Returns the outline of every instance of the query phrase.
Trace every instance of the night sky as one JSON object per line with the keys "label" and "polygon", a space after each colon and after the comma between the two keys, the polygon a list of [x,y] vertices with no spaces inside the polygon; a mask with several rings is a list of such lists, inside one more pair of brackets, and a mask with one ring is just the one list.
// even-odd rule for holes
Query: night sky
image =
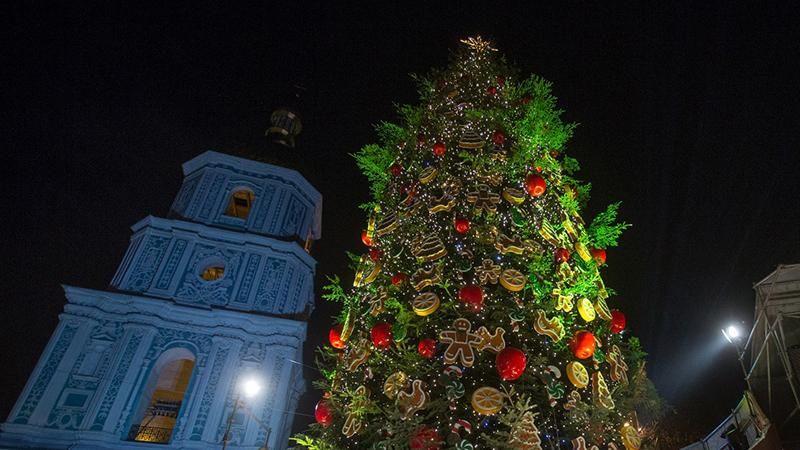
{"label": "night sky", "polygon": [[[5,419],[53,330],[65,302],[60,284],[105,289],[128,245],[131,225],[148,214],[164,217],[181,182],[181,163],[208,149],[227,151],[257,140],[267,127],[269,114],[298,83],[306,87],[302,111],[304,126],[296,152],[306,160],[308,177],[324,195],[323,238],[315,247],[319,286],[325,275],[337,274],[346,263],[345,250],[362,251],[359,237],[365,218],[356,206],[368,198],[367,184],[348,154],[376,140],[372,124],[396,118],[393,104],[416,102],[416,86],[408,75],[443,66],[461,37],[478,34],[488,37],[523,71],[551,79],[567,120],[581,123],[566,151],[582,163],[581,177],[594,183],[588,218],[613,201],[622,200],[621,218],[634,225],[610,253],[604,279],[619,295],[610,305],[625,310],[630,327],[650,353],[648,371],[662,394],[683,415],[708,430],[734,406],[744,385],[733,349],[719,344],[721,326],[732,319],[752,321],[753,285],[780,264],[800,262],[800,33],[798,4],[750,7],[719,2],[661,2],[655,7],[618,8],[604,4],[568,6],[561,2],[522,2],[519,8],[500,7],[501,2],[431,6],[371,2],[357,8],[319,2],[266,2],[255,8],[159,2],[154,6],[81,5],[77,2],[34,2],[5,9],[3,83],[3,285],[0,414]],[[334,310],[320,303],[310,322],[307,356],[325,337]],[[320,394],[309,391],[299,412],[309,413]],[[302,429],[309,419],[299,415],[295,429]]]}

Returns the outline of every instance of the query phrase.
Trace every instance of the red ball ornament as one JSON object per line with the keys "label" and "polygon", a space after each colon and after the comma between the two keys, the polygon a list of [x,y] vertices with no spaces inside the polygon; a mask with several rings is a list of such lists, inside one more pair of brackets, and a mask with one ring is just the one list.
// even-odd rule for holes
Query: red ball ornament
{"label": "red ball ornament", "polygon": [[373,242],[372,238],[370,238],[367,230],[362,230],[361,237],[362,243],[370,248],[373,244]]}
{"label": "red ball ornament", "polygon": [[432,149],[433,153],[437,156],[441,156],[445,154],[446,150],[446,148],[445,144],[441,142],[436,142],[438,143],[433,144]]}
{"label": "red ball ornament", "polygon": [[314,412],[315,418],[317,423],[324,427],[327,427],[333,424],[334,419],[333,412],[330,407],[329,403],[324,399],[322,399],[316,404]]}
{"label": "red ball ornament", "polygon": [[496,130],[493,134],[492,140],[495,145],[502,146],[505,142],[506,137],[504,133],[500,130]]}
{"label": "red ball ornament", "polygon": [[392,337],[391,324],[385,323],[378,323],[372,327],[371,331],[371,335],[372,341],[375,347],[379,349],[385,349],[389,348],[392,342]]}
{"label": "red ball ornament", "polygon": [[375,248],[371,248],[369,251],[369,256],[372,261],[377,262],[380,258],[382,254],[382,253],[379,249]]}
{"label": "red ball ornament", "polygon": [[600,265],[605,264],[606,262],[606,250],[604,249],[598,248],[594,248],[590,250],[590,252],[595,261]]}
{"label": "red ball ornament", "polygon": [[527,95],[523,95],[520,99],[520,103],[524,105],[527,105],[532,99],[532,97],[530,95],[526,94]]}
{"label": "red ball ornament", "polygon": [[402,174],[402,166],[398,163],[393,163],[389,168],[389,170],[390,174],[396,177]]}
{"label": "red ball ornament", "polygon": [[346,344],[341,338],[341,333],[343,328],[341,324],[330,329],[329,334],[329,339],[330,345],[334,348],[339,349],[343,349]]}
{"label": "red ball ornament", "polygon": [[395,273],[397,274],[392,275],[391,280],[392,285],[396,286],[401,284],[405,282],[409,277],[408,275],[402,272]]}
{"label": "red ball ornament", "polygon": [[564,248],[558,248],[555,252],[555,258],[557,263],[560,263],[568,261],[571,255],[569,251],[570,250],[568,250]]}
{"label": "red ball ornament", "polygon": [[541,176],[532,174],[526,178],[525,183],[525,187],[528,194],[534,197],[542,196],[546,190],[546,182]]}
{"label": "red ball ornament", "polygon": [[412,450],[439,450],[441,447],[442,439],[438,432],[434,428],[428,427],[422,427],[413,434],[409,441],[409,448]]}
{"label": "red ball ornament", "polygon": [[496,355],[496,369],[501,378],[506,381],[512,381],[517,379],[524,373],[526,366],[526,358],[525,354],[522,350],[512,347],[506,347]]}
{"label": "red ball ornament", "polygon": [[470,227],[470,222],[468,219],[464,218],[457,218],[454,222],[454,227],[456,231],[460,234],[465,234],[469,231]]}
{"label": "red ball ornament", "polygon": [[418,344],[418,351],[421,356],[427,359],[431,359],[435,356],[436,348],[436,341],[430,338],[426,338],[420,340]]}
{"label": "red ball ornament", "polygon": [[493,96],[497,94],[497,88],[494,86],[489,86],[486,91],[487,95]]}
{"label": "red ball ornament", "polygon": [[596,342],[595,338],[591,332],[583,330],[575,333],[575,334],[569,344],[570,349],[577,358],[582,359],[586,359],[590,357],[594,354],[596,347]]}
{"label": "red ball ornament", "polygon": [[610,331],[616,334],[621,332],[625,329],[626,325],[626,316],[621,311],[617,310],[612,310],[611,313],[612,317],[610,327]]}
{"label": "red ball ornament", "polygon": [[480,285],[470,284],[462,287],[459,291],[458,298],[460,302],[469,306],[475,312],[479,311],[482,307],[484,299],[484,292]]}

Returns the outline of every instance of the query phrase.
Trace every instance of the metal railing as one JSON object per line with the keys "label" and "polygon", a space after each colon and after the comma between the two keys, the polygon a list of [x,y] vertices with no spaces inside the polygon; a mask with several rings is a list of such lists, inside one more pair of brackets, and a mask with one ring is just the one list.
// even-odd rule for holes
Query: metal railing
{"label": "metal railing", "polygon": [[681,450],[716,450],[738,448],[732,446],[728,436],[728,429],[734,429],[737,434],[738,440],[745,449],[750,448],[762,437],[768,426],[769,422],[756,402],[751,392],[745,391],[742,399],[734,410],[717,427],[701,440],[682,448]]}
{"label": "metal railing", "polygon": [[131,426],[128,435],[128,441],[147,442],[161,444],[165,444],[169,443],[174,428],[168,428],[147,426],[143,426],[140,424],[135,424]]}

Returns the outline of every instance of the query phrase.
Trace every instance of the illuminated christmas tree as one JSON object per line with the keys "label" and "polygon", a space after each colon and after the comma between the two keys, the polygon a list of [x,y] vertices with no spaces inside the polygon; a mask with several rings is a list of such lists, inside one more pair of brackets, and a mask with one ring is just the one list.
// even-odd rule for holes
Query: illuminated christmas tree
{"label": "illuminated christmas tree", "polygon": [[466,38],[446,69],[419,80],[420,106],[400,106],[401,124],[383,123],[377,127],[381,144],[366,146],[354,157],[371,184],[372,202],[363,206],[369,218],[361,239],[367,247],[363,256],[353,258],[354,287],[343,288],[336,277],[326,288],[326,300],[342,302],[342,312],[330,332],[330,346],[320,350],[323,398],[316,407],[316,422],[309,434],[294,438],[299,444],[316,449],[476,449],[487,448],[533,450],[545,448],[638,448],[641,442],[634,426],[638,404],[650,385],[644,373],[643,355],[635,338],[623,337],[625,315],[608,307],[614,293],[605,287],[598,269],[605,265],[606,248],[614,245],[627,224],[616,222],[618,204],[613,204],[586,225],[580,214],[588,199],[590,185],[577,179],[578,163],[564,152],[575,125],[562,122],[549,82],[535,76],[523,80],[486,40]]}

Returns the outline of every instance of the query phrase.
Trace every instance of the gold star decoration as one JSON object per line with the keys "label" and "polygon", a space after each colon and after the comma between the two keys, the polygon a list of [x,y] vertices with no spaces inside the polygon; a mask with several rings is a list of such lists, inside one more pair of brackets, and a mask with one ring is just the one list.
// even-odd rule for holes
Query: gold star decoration
{"label": "gold star decoration", "polygon": [[482,53],[486,51],[499,51],[495,48],[491,47],[491,41],[487,41],[483,40],[479,34],[478,36],[460,40],[460,42],[468,46],[477,53]]}

